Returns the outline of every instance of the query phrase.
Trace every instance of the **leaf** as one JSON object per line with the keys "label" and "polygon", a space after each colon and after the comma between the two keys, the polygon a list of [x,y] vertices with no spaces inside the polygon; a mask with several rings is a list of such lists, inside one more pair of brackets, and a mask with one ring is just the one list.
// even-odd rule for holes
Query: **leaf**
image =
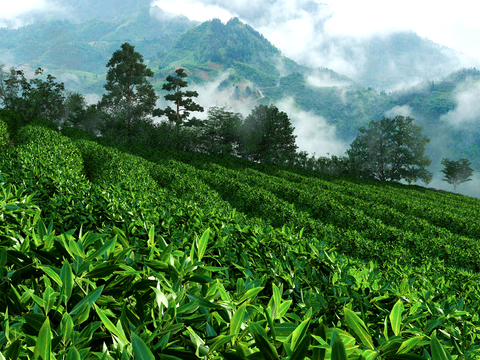
{"label": "leaf", "polygon": [[115,244],[115,241],[112,239],[107,241],[101,247],[90,255],[88,256],[86,260],[90,260],[104,255],[109,249],[111,246]]}
{"label": "leaf", "polygon": [[254,299],[258,293],[264,289],[264,287],[259,287],[248,290],[238,301],[238,303],[241,303],[247,299],[250,301]]}
{"label": "leaf", "polygon": [[46,274],[60,286],[64,285],[63,284],[60,275],[54,270],[49,266],[44,266],[40,265],[39,268],[43,270]]}
{"label": "leaf", "polygon": [[430,343],[432,355],[432,360],[452,360],[452,358],[450,354],[449,354],[438,340],[435,334],[434,333],[431,337],[431,345]]}
{"label": "leaf", "polygon": [[198,250],[197,257],[199,261],[201,261],[205,253],[207,246],[210,234],[210,228],[207,228],[207,229],[203,234],[199,240],[197,242]]}
{"label": "leaf", "polygon": [[95,279],[107,277],[113,274],[115,270],[117,270],[119,266],[118,264],[105,264],[95,267],[95,268],[84,275],[85,278],[93,278]]}
{"label": "leaf", "polygon": [[346,320],[348,325],[360,339],[363,344],[374,351],[374,347],[372,339],[363,321],[351,310],[344,307],[344,312]]}
{"label": "leaf", "polygon": [[145,343],[138,335],[133,332],[132,331],[131,336],[133,350],[135,357],[136,360],[155,360],[155,358],[153,354]]}
{"label": "leaf", "polygon": [[265,360],[279,360],[279,356],[276,350],[265,337],[258,333],[254,332],[253,336],[254,334],[255,343],[257,347],[260,351]]}
{"label": "leaf", "polygon": [[403,342],[397,352],[397,354],[403,354],[408,352],[414,348],[415,348],[418,343],[423,339],[423,336],[416,336],[414,337],[409,339]]}
{"label": "leaf", "polygon": [[52,335],[51,331],[49,318],[47,317],[40,330],[37,339],[35,346],[34,353],[34,357],[36,358],[40,357],[44,360],[50,360],[51,346],[51,339]]}
{"label": "leaf", "polygon": [[22,316],[25,320],[26,324],[34,329],[39,332],[46,319],[46,316],[42,314],[36,313],[26,313],[28,314],[23,314]]}
{"label": "leaf", "polygon": [[277,318],[281,304],[281,296],[279,288],[274,284],[272,284],[272,288],[274,304],[273,303],[272,313],[272,317],[274,321]]}
{"label": "leaf", "polygon": [[230,325],[230,335],[234,336],[232,341],[232,345],[233,344],[240,330],[241,326],[243,322],[244,316],[246,309],[246,302],[245,302],[237,309],[232,317]]}
{"label": "leaf", "polygon": [[301,360],[305,359],[311,340],[310,334],[306,334],[303,338],[301,342],[296,346],[294,351],[289,360]]}
{"label": "leaf", "polygon": [[71,296],[73,289],[74,277],[71,266],[70,265],[68,261],[65,261],[62,267],[60,272],[60,276],[62,281],[62,285],[64,293],[64,297],[65,307]]}
{"label": "leaf", "polygon": [[340,338],[340,337],[337,333],[332,347],[332,349],[331,360],[347,360],[347,355],[345,346]]}
{"label": "leaf", "polygon": [[305,320],[292,332],[291,348],[294,349],[296,348],[296,343],[302,338],[303,338],[308,328],[310,322],[310,318],[309,318]]}
{"label": "leaf", "polygon": [[6,359],[7,360],[16,360],[19,354],[20,354],[21,344],[20,340],[16,339],[4,352],[4,355]]}
{"label": "leaf", "polygon": [[100,319],[104,325],[107,329],[109,331],[115,335],[120,339],[124,341],[125,345],[128,341],[124,335],[116,328],[114,324],[110,321],[101,308],[94,304],[96,311],[100,318]]}
{"label": "leaf", "polygon": [[[326,349],[314,348],[313,351],[312,360],[324,360],[325,358],[326,353]],[[326,341],[326,328],[323,322],[324,321],[322,321],[319,326],[315,329],[314,334],[315,335]]]}
{"label": "leaf", "polygon": [[74,347],[76,346],[71,346],[67,354],[66,360],[81,360],[81,358],[80,354],[76,348]]}
{"label": "leaf", "polygon": [[76,304],[74,308],[70,311],[70,315],[74,315],[75,314],[88,302],[90,309],[96,301],[100,296],[104,288],[104,285],[101,286],[92,291],[79,302]]}
{"label": "leaf", "polygon": [[402,312],[404,311],[404,307],[403,303],[400,298],[394,306],[389,316],[389,317],[391,324],[392,329],[395,335],[398,335],[400,332],[401,324]]}
{"label": "leaf", "polygon": [[214,343],[210,346],[209,355],[214,351],[215,351],[223,345],[227,343],[232,339],[234,338],[234,335],[220,335],[215,338],[216,339]]}
{"label": "leaf", "polygon": [[65,312],[62,317],[61,323],[62,325],[62,340],[65,345],[71,336],[73,332],[73,325],[74,327],[73,321],[71,317],[68,313]]}

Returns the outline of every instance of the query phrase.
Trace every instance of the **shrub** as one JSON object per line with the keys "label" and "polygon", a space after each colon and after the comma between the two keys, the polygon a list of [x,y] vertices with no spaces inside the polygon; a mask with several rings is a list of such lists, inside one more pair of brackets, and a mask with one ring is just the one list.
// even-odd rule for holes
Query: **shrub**
{"label": "shrub", "polygon": [[0,150],[2,150],[8,147],[10,143],[10,139],[7,123],[0,119]]}

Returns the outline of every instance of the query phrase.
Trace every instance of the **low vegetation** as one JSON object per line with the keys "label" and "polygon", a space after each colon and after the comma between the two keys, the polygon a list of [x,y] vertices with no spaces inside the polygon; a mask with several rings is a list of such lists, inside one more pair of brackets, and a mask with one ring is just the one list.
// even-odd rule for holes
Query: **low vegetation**
{"label": "low vegetation", "polygon": [[479,236],[480,200],[396,183],[332,176],[300,169],[252,162],[229,155],[211,155],[160,148],[115,144],[74,129],[64,129],[66,136],[42,125],[29,125],[10,135],[17,139],[15,146],[0,150],[0,357],[8,359],[312,359],[462,359],[479,357]]}

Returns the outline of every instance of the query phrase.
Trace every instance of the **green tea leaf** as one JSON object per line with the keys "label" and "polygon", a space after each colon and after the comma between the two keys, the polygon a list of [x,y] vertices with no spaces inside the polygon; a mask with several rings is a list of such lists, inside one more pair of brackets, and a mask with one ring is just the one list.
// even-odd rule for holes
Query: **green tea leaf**
{"label": "green tea leaf", "polygon": [[298,345],[296,346],[294,351],[289,360],[301,360],[305,359],[311,340],[311,336],[309,334],[305,334],[305,335]]}
{"label": "green tea leaf", "polygon": [[62,285],[64,293],[64,301],[66,307],[68,302],[71,296],[73,289],[74,281],[74,277],[71,266],[70,265],[68,261],[65,261],[62,267],[60,272],[60,276],[62,281]]}
{"label": "green tea leaf", "polygon": [[116,328],[114,324],[110,321],[101,308],[94,304],[94,306],[98,315],[99,315],[100,319],[104,325],[107,329],[109,331],[115,335],[126,343],[128,343],[128,341],[124,335]]}
{"label": "green tea leaf", "polygon": [[431,345],[430,343],[432,355],[432,360],[452,360],[451,356],[445,349],[442,345],[437,338],[435,334],[434,333],[431,337]]}
{"label": "green tea leaf", "polygon": [[64,285],[59,274],[49,266],[44,266],[40,265],[39,268],[43,270],[46,274],[60,286]]}
{"label": "green tea leaf", "polygon": [[351,310],[344,307],[344,312],[346,320],[348,325],[354,332],[359,338],[362,343],[368,348],[374,350],[374,347],[372,339],[363,321]]}
{"label": "green tea leaf", "polygon": [[233,339],[235,335],[220,335],[213,339],[215,340],[213,344],[210,346],[209,355],[214,351],[215,351],[221,347],[223,345],[227,343],[232,339]]}
{"label": "green tea leaf", "polygon": [[280,359],[278,354],[276,350],[265,337],[258,333],[254,332],[254,334],[255,344],[262,354],[263,358],[266,360],[278,360]]}
{"label": "green tea leaf", "polygon": [[247,291],[238,301],[238,303],[242,303],[244,301],[248,299],[250,301],[254,299],[258,293],[264,289],[264,287],[257,287]]}
{"label": "green tea leaf", "polygon": [[423,339],[423,336],[416,336],[414,337],[409,339],[403,342],[397,352],[397,354],[404,354],[415,348],[418,343]]}
{"label": "green tea leaf", "polygon": [[79,302],[78,302],[70,312],[70,315],[75,315],[87,302],[89,305],[89,307],[92,307],[93,305],[100,296],[104,288],[104,285],[101,286],[92,291]]}
{"label": "green tea leaf", "polygon": [[331,360],[348,360],[345,346],[340,338],[337,333],[332,348]]}
{"label": "green tea leaf", "polygon": [[395,335],[399,335],[401,326],[402,312],[404,311],[404,307],[403,302],[399,299],[394,306],[389,316],[389,317],[391,324],[392,329]]}
{"label": "green tea leaf", "polygon": [[34,353],[34,358],[40,358],[44,360],[50,360],[51,346],[51,341],[52,335],[51,331],[49,318],[47,317],[40,330],[37,339],[35,346]]}
{"label": "green tea leaf", "polygon": [[200,238],[197,242],[198,250],[198,252],[197,257],[199,261],[201,261],[206,251],[207,246],[210,234],[210,228],[207,228],[207,229]]}
{"label": "green tea leaf", "polygon": [[244,316],[246,309],[246,302],[245,302],[237,309],[232,317],[230,325],[230,335],[233,335],[232,343],[234,342],[240,330],[241,326],[243,322]]}
{"label": "green tea leaf", "polygon": [[71,346],[68,351],[67,355],[66,360],[81,360],[81,358],[80,354],[76,348],[74,347],[76,346]]}
{"label": "green tea leaf", "polygon": [[131,334],[132,345],[136,360],[155,360],[155,357],[143,340],[136,334],[133,331]]}

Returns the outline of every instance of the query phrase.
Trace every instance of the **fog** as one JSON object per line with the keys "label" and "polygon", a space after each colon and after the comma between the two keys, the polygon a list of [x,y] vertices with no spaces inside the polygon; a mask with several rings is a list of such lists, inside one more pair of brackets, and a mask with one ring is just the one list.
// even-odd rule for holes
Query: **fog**
{"label": "fog", "polygon": [[476,82],[467,88],[454,91],[454,98],[457,105],[455,109],[441,116],[441,120],[449,123],[457,127],[465,125],[469,125],[473,124],[480,125],[480,82]]}

